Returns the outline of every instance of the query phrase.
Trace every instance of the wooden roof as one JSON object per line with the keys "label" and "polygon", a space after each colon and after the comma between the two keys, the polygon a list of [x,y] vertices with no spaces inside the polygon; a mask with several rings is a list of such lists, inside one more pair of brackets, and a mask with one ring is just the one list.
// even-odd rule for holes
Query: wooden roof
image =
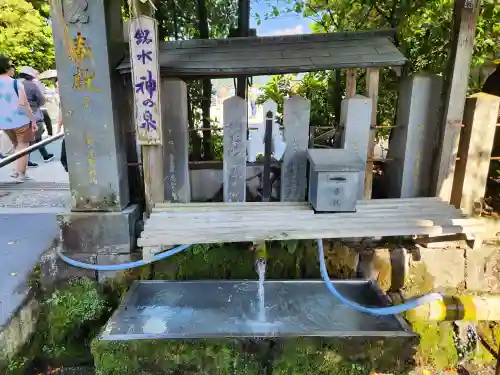
{"label": "wooden roof", "polygon": [[[242,75],[251,76],[281,74],[325,70],[337,68],[356,68],[400,66],[405,64],[406,58],[391,42],[392,30],[376,30],[374,31],[295,35],[264,37],[254,37],[202,40],[192,40],[161,43],[159,56],[160,68],[163,76],[192,77],[202,76],[223,77],[232,77]],[[130,72],[130,61],[128,56],[117,68],[122,73]]]}

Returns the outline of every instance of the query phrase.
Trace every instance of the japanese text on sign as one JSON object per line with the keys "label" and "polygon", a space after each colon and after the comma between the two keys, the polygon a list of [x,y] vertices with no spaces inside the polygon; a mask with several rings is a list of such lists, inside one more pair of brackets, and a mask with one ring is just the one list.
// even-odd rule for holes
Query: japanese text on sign
{"label": "japanese text on sign", "polygon": [[[92,52],[86,37],[81,32],[77,32],[76,36],[74,37],[69,56],[76,70],[73,76],[73,89],[84,92],[89,91],[94,92],[98,92],[101,90],[95,86],[94,81],[96,74],[93,69],[85,68],[84,63],[89,60],[92,60]],[[89,108],[89,99],[88,95],[84,95],[83,104],[85,108]]]}
{"label": "japanese text on sign", "polygon": [[93,185],[97,184],[96,158],[96,154],[95,152],[93,139],[91,137],[87,137],[87,141],[88,161],[88,184]]}
{"label": "japanese text on sign", "polygon": [[159,89],[158,48],[157,39],[156,22],[154,19],[144,16],[131,20],[130,29],[130,58],[132,67],[132,71],[134,91],[135,113],[136,127],[140,144],[161,144]]}

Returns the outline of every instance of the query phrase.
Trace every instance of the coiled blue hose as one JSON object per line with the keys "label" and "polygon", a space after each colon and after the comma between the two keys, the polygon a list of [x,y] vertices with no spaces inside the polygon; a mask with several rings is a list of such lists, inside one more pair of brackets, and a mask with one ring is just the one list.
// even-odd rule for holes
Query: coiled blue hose
{"label": "coiled blue hose", "polygon": [[380,308],[372,308],[361,305],[346,298],[339,293],[332,283],[329,276],[324,258],[323,240],[318,238],[317,242],[319,257],[320,270],[321,276],[324,281],[326,286],[333,295],[343,303],[351,307],[356,310],[369,314],[381,316],[399,314],[418,307],[419,306],[437,300],[443,300],[442,294],[433,293],[411,300],[399,305]]}
{"label": "coiled blue hose", "polygon": [[56,250],[58,256],[64,261],[69,264],[75,267],[80,268],[99,271],[118,271],[131,269],[146,265],[150,263],[165,259],[171,256],[183,251],[193,245],[189,244],[181,245],[169,250],[156,255],[149,261],[140,260],[138,261],[121,264],[113,265],[99,265],[86,263],[74,260],[64,255],[58,246]]}

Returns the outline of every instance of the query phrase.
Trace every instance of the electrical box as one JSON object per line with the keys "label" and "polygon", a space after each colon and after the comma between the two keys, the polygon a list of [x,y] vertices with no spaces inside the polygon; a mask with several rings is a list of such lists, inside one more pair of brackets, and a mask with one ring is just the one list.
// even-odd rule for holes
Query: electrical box
{"label": "electrical box", "polygon": [[316,211],[325,212],[354,212],[356,209],[356,204],[358,197],[358,190],[360,186],[360,179],[365,168],[365,164],[355,151],[340,149],[308,149],[307,153],[310,164],[310,169],[308,195],[309,201]]}

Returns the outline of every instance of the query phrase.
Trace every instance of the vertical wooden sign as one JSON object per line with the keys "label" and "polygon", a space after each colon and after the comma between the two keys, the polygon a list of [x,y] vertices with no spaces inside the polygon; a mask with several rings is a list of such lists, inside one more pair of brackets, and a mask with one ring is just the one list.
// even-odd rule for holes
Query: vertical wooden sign
{"label": "vertical wooden sign", "polygon": [[159,46],[158,42],[157,21],[151,17],[141,16],[131,20],[129,32],[130,48],[130,59],[131,63],[134,93],[134,106],[135,120],[138,140],[141,145],[162,145],[161,122],[161,110],[159,88],[160,79],[158,55]]}

